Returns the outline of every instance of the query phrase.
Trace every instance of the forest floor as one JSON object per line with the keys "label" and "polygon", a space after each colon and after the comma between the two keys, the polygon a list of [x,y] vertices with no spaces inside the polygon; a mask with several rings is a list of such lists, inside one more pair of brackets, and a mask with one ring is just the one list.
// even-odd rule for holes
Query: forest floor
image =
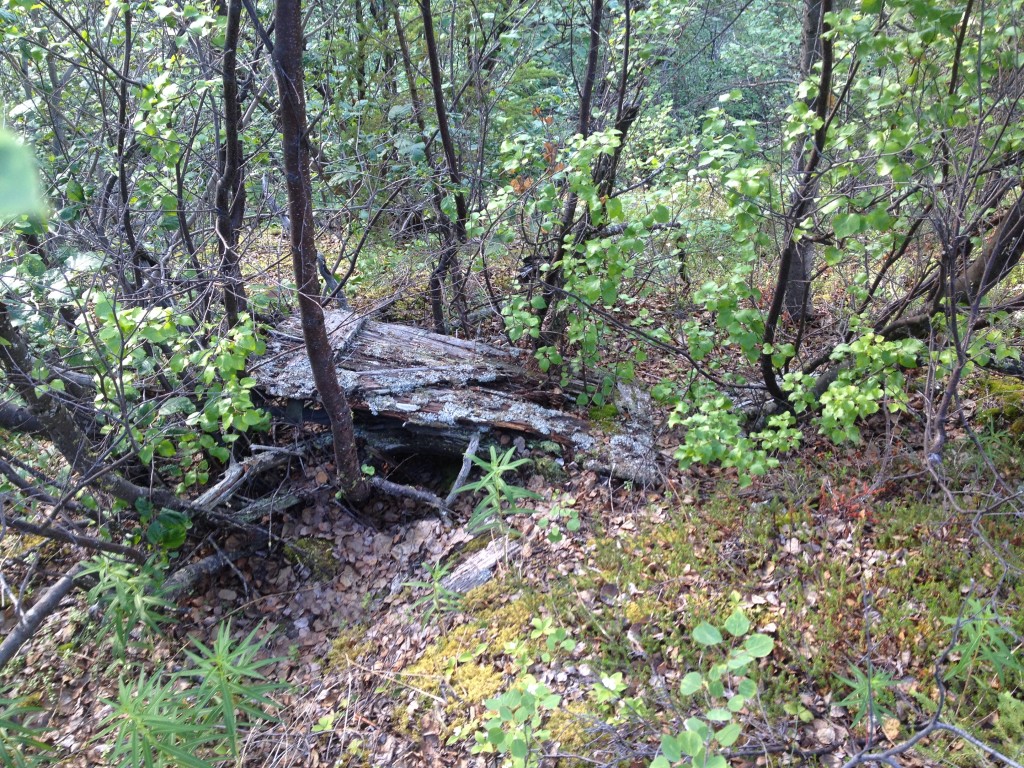
{"label": "forest floor", "polygon": [[[1024,632],[1024,582],[1007,567],[1024,557],[1024,529],[1014,517],[952,511],[944,492],[918,465],[915,430],[879,419],[861,447],[839,450],[821,441],[744,490],[729,470],[668,468],[660,487],[636,488],[585,472],[568,475],[523,471],[515,481],[542,497],[503,521],[505,529],[474,538],[465,531],[473,500],[462,496],[451,521],[380,499],[363,517],[344,512],[323,484],[329,467],[313,462],[291,468],[289,486],[311,500],[301,512],[281,522],[280,535],[297,543],[290,556],[244,558],[183,601],[167,636],[131,652],[157,666],[176,666],[189,637],[207,642],[225,618],[239,638],[255,629],[276,661],[264,672],[290,687],[277,695],[279,723],[252,728],[244,745],[244,765],[485,766],[495,758],[472,753],[492,699],[529,675],[561,698],[550,710],[539,709],[527,738],[534,765],[647,765],[657,753],[659,734],[678,730],[692,703],[678,696],[679,681],[690,669],[706,669],[715,653],[692,642],[692,632],[703,620],[719,626],[738,606],[774,642],[774,651],[758,663],[759,696],[739,712],[744,734],[731,751],[733,765],[840,764],[869,735],[881,745],[899,741],[926,716],[937,695],[933,664],[948,645],[957,616],[969,616],[946,669],[951,693],[945,715],[1020,760],[1024,742],[1021,670],[991,660],[1000,640],[1020,659],[1015,635]],[[21,692],[35,694],[57,730],[51,741],[67,755],[65,765],[102,765],[106,748],[90,740],[117,689],[116,665],[108,667],[105,647],[78,640],[96,635],[82,602],[52,617],[47,635],[34,642],[17,671]],[[509,546],[492,580],[461,597],[444,591],[434,579],[491,537]],[[987,765],[976,749],[941,736],[921,744],[902,765]],[[976,511],[985,500],[970,478],[983,476],[973,446],[964,439],[955,444],[948,471],[961,479],[958,507]],[[1019,464],[1012,450],[999,459],[1006,477],[1017,477]],[[865,679],[871,679],[875,726],[867,730]],[[544,519],[561,523],[561,540],[553,541]]]}
{"label": "forest floor", "polygon": [[[908,413],[870,417],[859,445],[839,447],[816,435],[767,475],[742,488],[734,470],[697,467],[681,472],[670,458],[680,437],[666,429],[659,438],[662,482],[647,488],[616,481],[553,459],[549,447],[509,443],[529,463],[505,479],[538,495],[482,536],[466,530],[478,497],[460,494],[449,519],[408,502],[378,497],[356,514],[338,503],[328,483],[332,470],[327,453],[294,462],[278,480],[280,489],[306,498],[305,506],[265,521],[289,546],[282,551],[243,558],[177,602],[173,625],[127,652],[149,669],[178,669],[191,640],[209,645],[225,620],[234,637],[264,639],[267,677],[288,686],[274,694],[277,721],[246,728],[241,763],[262,766],[403,766],[428,768],[503,765],[488,749],[514,730],[527,750],[508,766],[647,766],[657,756],[661,735],[680,733],[687,717],[707,709],[708,701],[680,695],[680,681],[691,671],[705,672],[743,637],[712,646],[695,641],[694,631],[705,622],[721,628],[738,608],[774,646],[751,670],[759,693],[734,713],[743,733],[725,753],[732,765],[840,765],[866,743],[885,748],[909,736],[934,710],[939,693],[934,665],[946,650],[944,717],[1008,754],[1024,760],[1024,666],[1019,638],[1024,632],[1024,529],[1019,518],[990,505],[993,469],[1014,489],[1021,475],[1020,446],[1013,434],[1022,393],[971,382],[963,394],[981,443],[953,429],[940,484],[923,464],[924,400],[912,397]],[[111,746],[99,734],[124,666],[112,657],[105,627],[81,597],[57,612],[9,672],[17,693],[38,703],[64,766],[104,766]],[[991,764],[976,748],[939,733],[899,758],[902,766]],[[488,545],[501,553],[492,578],[464,595],[444,589],[441,578]],[[407,466],[377,467],[444,495],[458,466],[412,461]],[[514,706],[494,698],[526,689],[545,694]],[[206,540],[180,556],[187,561],[213,551]]]}

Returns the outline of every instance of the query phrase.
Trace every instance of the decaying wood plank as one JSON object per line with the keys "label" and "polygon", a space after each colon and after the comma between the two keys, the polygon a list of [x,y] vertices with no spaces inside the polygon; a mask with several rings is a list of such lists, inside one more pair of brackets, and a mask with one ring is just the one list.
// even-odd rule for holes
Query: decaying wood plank
{"label": "decaying wood plank", "polygon": [[502,536],[492,540],[486,547],[473,553],[460,562],[452,572],[443,578],[441,584],[445,589],[464,594],[474,588],[482,585],[491,579],[498,563],[513,556],[521,549],[521,545],[507,536]]}
{"label": "decaying wood plank", "polygon": [[[408,326],[368,321],[346,310],[325,310],[325,317],[330,335],[338,377],[353,409],[358,434],[380,450],[424,450],[455,456],[462,455],[475,434],[507,431],[558,443],[573,454],[580,464],[623,478],[652,484],[658,478],[651,425],[645,419],[622,422],[618,435],[604,436],[584,419],[551,406],[552,397],[542,391],[541,382],[524,368],[523,352],[445,336]],[[264,395],[288,401],[316,402],[316,393],[296,318],[285,321],[271,336],[266,355],[251,362],[250,369]],[[631,415],[644,410],[630,402],[628,411]]]}

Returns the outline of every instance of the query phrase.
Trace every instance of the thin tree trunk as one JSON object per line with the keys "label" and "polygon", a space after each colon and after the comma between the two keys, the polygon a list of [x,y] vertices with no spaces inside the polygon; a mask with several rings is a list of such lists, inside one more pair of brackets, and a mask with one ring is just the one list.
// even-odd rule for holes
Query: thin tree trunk
{"label": "thin tree trunk", "polygon": [[[821,123],[813,135],[811,147],[803,163],[799,179],[790,199],[790,209],[787,216],[788,230],[785,246],[782,253],[773,297],[765,323],[763,342],[765,350],[760,356],[760,368],[767,389],[774,399],[782,403],[789,402],[777,379],[771,351],[776,339],[777,330],[794,266],[801,256],[800,243],[797,237],[797,228],[812,209],[818,176],[817,171],[824,151],[830,120],[830,96],[832,85],[833,49],[831,40],[824,36],[831,28],[823,20],[821,37],[822,43],[822,68],[817,97],[814,102],[815,112]],[[832,0],[822,0],[822,15],[832,11]]]}
{"label": "thin tree trunk", "polygon": [[454,222],[449,219],[443,248],[429,280],[432,312],[436,332],[446,333],[442,287],[445,278],[457,268],[458,246],[466,241],[466,226],[468,212],[465,194],[463,190],[458,158],[451,133],[443,91],[443,77],[441,71],[430,0],[418,0],[424,27],[424,41],[427,49],[431,83],[442,146],[455,203],[456,215]]}
{"label": "thin tree trunk", "polygon": [[121,214],[121,223],[124,236],[129,248],[133,280],[133,293],[138,294],[142,289],[144,282],[142,258],[145,254],[135,235],[130,209],[130,199],[127,163],[127,137],[129,129],[128,116],[130,65],[133,45],[132,28],[132,10],[127,4],[124,9],[124,32],[125,36],[122,75],[118,95],[118,129],[117,133],[118,181],[122,209]]}
{"label": "thin tree trunk", "polygon": [[360,102],[366,99],[367,91],[367,37],[362,0],[354,0],[353,8],[355,17],[356,57],[355,75],[357,90],[357,98]]}
{"label": "thin tree trunk", "polygon": [[[412,63],[411,55],[399,12],[396,6],[392,12],[404,70],[408,86],[413,117],[422,138],[426,139],[426,127],[423,115],[423,108],[416,84],[416,73]],[[433,166],[432,153],[429,141],[425,146],[424,151],[428,164]]]}
{"label": "thin tree trunk", "polygon": [[307,139],[307,120],[304,84],[301,0],[277,0],[274,60],[280,103],[279,115],[283,137],[283,157],[287,186],[291,226],[290,239],[303,335],[315,385],[331,422],[338,481],[348,498],[357,503],[365,499],[368,489],[362,478],[354,434],[351,409],[338,380],[319,298],[310,173],[310,151]]}
{"label": "thin tree trunk", "polygon": [[[576,211],[579,201],[575,192],[570,192],[563,206],[558,235],[558,242],[555,254],[549,263],[554,265],[545,275],[542,293],[544,303],[537,313],[542,330],[535,343],[535,347],[554,346],[558,341],[561,334],[557,329],[543,328],[545,319],[564,285],[564,274],[561,264],[569,245],[574,245],[575,236],[573,232]],[[587,64],[581,95],[577,132],[585,138],[590,135],[593,90],[596,82],[601,40],[601,28],[605,0],[593,0],[591,11]]]}
{"label": "thin tree trunk", "polygon": [[246,311],[246,296],[240,272],[237,248],[239,231],[243,222],[246,198],[242,167],[243,160],[240,136],[241,110],[238,95],[237,70],[237,49],[240,28],[241,0],[228,0],[223,63],[223,105],[225,136],[220,152],[220,177],[216,192],[216,227],[221,274],[225,281],[224,301],[229,327],[237,325],[240,314]]}
{"label": "thin tree trunk", "polygon": [[460,242],[466,240],[465,226],[468,215],[464,193],[461,188],[461,177],[458,159],[451,132],[443,91],[443,77],[441,72],[437,44],[433,24],[430,0],[420,0],[419,4],[424,25],[424,36],[428,54],[432,90],[438,121],[438,128],[448,169],[449,180],[453,187],[453,192],[456,208],[456,234]]}
{"label": "thin tree trunk", "polygon": [[[811,303],[811,282],[815,252],[814,243],[806,238],[794,242],[794,255],[785,293],[785,310],[794,323],[803,323],[808,316]],[[822,30],[824,10],[822,0],[805,0],[803,16],[800,73],[801,81],[809,76],[814,65],[822,57]],[[804,141],[799,141],[793,151],[793,169],[795,175],[799,175],[804,161]],[[817,197],[817,181],[805,193],[809,198]],[[819,93],[816,99],[828,101],[828,94]]]}
{"label": "thin tree trunk", "polygon": [[591,130],[591,118],[593,90],[597,79],[597,67],[601,40],[600,36],[604,4],[604,0],[592,0],[587,66],[581,95],[579,121],[579,133],[585,138],[589,137]]}

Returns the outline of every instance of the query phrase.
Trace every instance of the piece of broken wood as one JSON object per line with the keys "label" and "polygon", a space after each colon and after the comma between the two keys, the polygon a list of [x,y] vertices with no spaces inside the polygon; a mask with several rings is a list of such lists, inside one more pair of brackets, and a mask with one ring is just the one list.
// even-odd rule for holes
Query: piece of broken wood
{"label": "piece of broken wood", "polygon": [[486,583],[494,576],[497,565],[515,554],[521,549],[521,545],[506,535],[494,538],[487,546],[471,554],[461,561],[453,571],[443,578],[441,584],[445,589],[462,594]]}
{"label": "piece of broken wood", "polygon": [[[403,325],[370,321],[349,310],[325,310],[325,318],[339,379],[352,407],[359,437],[382,452],[426,453],[462,457],[474,436],[483,433],[487,442],[503,431],[557,443],[582,465],[620,478],[653,485],[659,478],[649,406],[624,408],[615,433],[608,436],[577,415],[560,409],[568,405],[566,396],[550,392],[542,378],[526,369],[524,352],[446,336]],[[298,403],[302,420],[315,421],[317,397],[297,318],[289,318],[271,334],[264,357],[251,359],[249,369],[264,397],[284,403],[280,412],[288,411],[288,403]],[[632,400],[648,399],[645,393],[633,392]]]}

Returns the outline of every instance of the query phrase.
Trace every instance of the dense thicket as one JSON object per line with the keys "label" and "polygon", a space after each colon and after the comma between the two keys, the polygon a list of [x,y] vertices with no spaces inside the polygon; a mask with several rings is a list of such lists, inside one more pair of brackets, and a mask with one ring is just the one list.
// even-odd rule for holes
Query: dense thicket
{"label": "dense thicket", "polygon": [[[645,382],[677,431],[676,461],[736,466],[741,482],[764,473],[812,431],[838,441],[859,439],[862,418],[907,407],[906,371],[925,368],[926,455],[939,477],[950,424],[960,418],[959,386],[977,365],[1018,375],[1020,283],[1014,271],[1024,250],[1022,12],[1019,3],[906,0],[730,0],[684,4],[665,0],[334,2],[77,2],[5,0],[0,5],[0,87],[5,123],[35,153],[49,214],[26,210],[7,218],[0,304],[1,426],[14,438],[0,450],[7,527],[141,558],[181,546],[191,526],[234,526],[194,496],[248,453],[253,433],[269,427],[245,368],[297,288],[316,381],[334,419],[336,470],[351,501],[365,494],[348,406],[333,374],[318,307],[338,301],[364,308],[400,293],[407,319],[465,338],[486,334],[529,348],[557,394],[572,381],[579,406],[604,405],[620,380]],[[4,196],[31,198],[19,174],[8,174]],[[281,268],[289,248],[296,269]]]}

